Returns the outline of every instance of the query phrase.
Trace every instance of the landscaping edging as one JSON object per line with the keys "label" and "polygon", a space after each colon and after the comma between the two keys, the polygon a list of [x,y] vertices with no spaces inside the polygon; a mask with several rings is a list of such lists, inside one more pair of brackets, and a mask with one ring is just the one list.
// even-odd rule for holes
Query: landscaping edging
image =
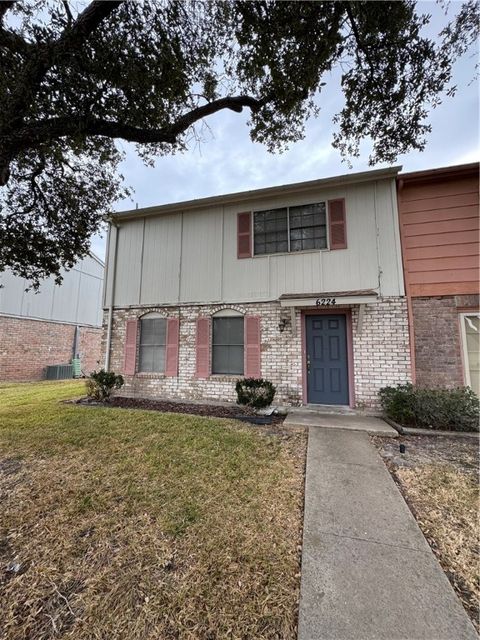
{"label": "landscaping edging", "polygon": [[405,427],[399,424],[387,417],[383,416],[383,420],[388,424],[398,431],[399,434],[404,435],[429,435],[460,437],[465,437],[479,439],[480,433],[476,432],[468,432],[452,431],[416,428],[410,427]]}

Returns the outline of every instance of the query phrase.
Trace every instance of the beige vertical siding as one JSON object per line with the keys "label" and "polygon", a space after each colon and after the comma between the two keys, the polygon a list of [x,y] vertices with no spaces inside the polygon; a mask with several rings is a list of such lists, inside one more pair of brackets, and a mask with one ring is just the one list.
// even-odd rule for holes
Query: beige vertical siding
{"label": "beige vertical siding", "polygon": [[[271,197],[200,209],[161,214],[149,217],[120,221],[115,292],[115,306],[185,302],[251,302],[277,299],[282,293],[311,293],[360,289],[376,289],[381,296],[404,295],[394,178],[305,192],[287,193]],[[238,212],[318,202],[343,197],[346,201],[348,249],[332,251],[326,250],[237,259],[237,216]]]}
{"label": "beige vertical siding", "polygon": [[114,300],[116,305],[123,305],[140,304],[142,261],[144,230],[145,219],[141,218],[119,227],[118,232],[115,287]]}
{"label": "beige vertical siding", "polygon": [[[180,292],[180,301],[185,302],[208,300],[213,301],[221,301],[222,267],[223,207],[218,207],[213,209],[204,211],[191,211],[183,214],[183,225],[181,255]],[[150,265],[145,265],[147,269]]]}
{"label": "beige vertical siding", "polygon": [[175,214],[154,218],[146,218],[145,225],[143,251],[142,270],[140,300],[141,304],[157,303],[159,299],[178,300],[179,294],[181,251],[182,215]]}

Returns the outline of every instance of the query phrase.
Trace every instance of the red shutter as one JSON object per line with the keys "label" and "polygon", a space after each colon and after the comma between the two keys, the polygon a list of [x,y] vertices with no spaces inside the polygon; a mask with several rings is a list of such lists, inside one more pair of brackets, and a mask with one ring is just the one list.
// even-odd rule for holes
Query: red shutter
{"label": "red shutter", "polygon": [[237,213],[237,258],[249,258],[252,256],[251,237],[251,213],[249,212]]}
{"label": "red shutter", "polygon": [[127,375],[134,375],[136,371],[137,336],[138,328],[138,319],[126,321],[124,354],[124,373]]}
{"label": "red shutter", "polygon": [[260,317],[246,315],[245,318],[244,334],[245,348],[245,377],[257,378],[261,378],[261,350],[260,327]]}
{"label": "red shutter", "polygon": [[198,317],[196,323],[196,377],[201,378],[207,378],[210,374],[210,319],[207,317]]}
{"label": "red shutter", "polygon": [[346,223],[345,204],[345,199],[328,200],[330,229],[330,249],[334,250],[337,249],[347,249]]}
{"label": "red shutter", "polygon": [[178,374],[179,339],[179,318],[167,318],[166,343],[166,355],[165,376],[177,376]]}

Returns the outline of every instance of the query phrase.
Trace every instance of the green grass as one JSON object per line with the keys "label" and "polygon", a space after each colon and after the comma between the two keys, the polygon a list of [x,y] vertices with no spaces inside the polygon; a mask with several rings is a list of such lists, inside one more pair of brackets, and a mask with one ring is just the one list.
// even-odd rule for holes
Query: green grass
{"label": "green grass", "polygon": [[[294,638],[297,612],[300,537],[303,494],[303,436],[297,435],[286,441],[264,436],[233,421],[177,414],[72,405],[59,402],[83,394],[83,383],[72,381],[0,386],[0,494],[3,509],[0,536],[0,559],[4,574],[0,579],[0,597],[5,614],[0,636],[7,638],[189,638]],[[7,570],[14,561],[22,568],[16,572]]]}

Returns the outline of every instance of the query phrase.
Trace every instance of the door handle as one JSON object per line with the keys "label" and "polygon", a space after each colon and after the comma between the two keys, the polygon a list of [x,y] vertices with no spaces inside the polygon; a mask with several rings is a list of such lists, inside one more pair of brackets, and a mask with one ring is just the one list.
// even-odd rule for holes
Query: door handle
{"label": "door handle", "polygon": [[307,367],[307,372],[310,372],[310,357],[311,356],[307,355],[307,361],[306,359]]}

